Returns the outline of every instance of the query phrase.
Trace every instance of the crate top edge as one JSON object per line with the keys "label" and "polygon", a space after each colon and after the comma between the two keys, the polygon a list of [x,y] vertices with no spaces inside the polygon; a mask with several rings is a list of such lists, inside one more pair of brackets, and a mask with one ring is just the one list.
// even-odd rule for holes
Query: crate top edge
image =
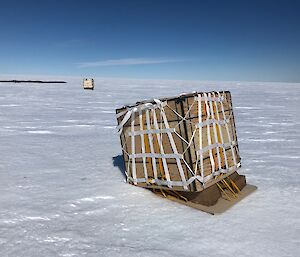
{"label": "crate top edge", "polygon": [[[201,92],[197,92],[195,91],[191,93],[183,93],[177,96],[167,97],[159,98],[160,101],[170,101],[178,99],[183,99],[196,96],[199,94],[201,94],[206,93],[206,94],[210,93],[214,93],[218,92],[223,93],[229,93],[230,95],[230,91],[229,90],[225,90],[223,91],[217,91]],[[145,99],[147,100],[138,101],[134,104],[126,104],[119,108],[116,108],[116,112],[118,113],[118,112],[127,108],[131,108],[137,106],[141,104],[150,103],[155,103],[154,99]]]}

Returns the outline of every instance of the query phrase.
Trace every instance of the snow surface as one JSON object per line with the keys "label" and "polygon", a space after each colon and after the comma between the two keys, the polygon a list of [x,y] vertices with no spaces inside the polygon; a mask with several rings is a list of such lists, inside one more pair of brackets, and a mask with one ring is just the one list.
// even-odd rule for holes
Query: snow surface
{"label": "snow surface", "polygon": [[[300,84],[272,83],[169,81],[95,79],[95,91],[82,90],[80,79],[73,78],[66,84],[0,84],[0,257],[69,256],[250,256],[300,256],[300,199],[299,195],[300,127]],[[115,129],[115,108],[147,98],[176,95],[183,92],[221,90],[228,90],[232,92],[236,124],[242,161],[241,173],[247,175],[248,182],[258,186],[258,190],[222,215],[213,216],[155,196],[146,190],[126,184],[119,167],[121,150],[119,139]]]}

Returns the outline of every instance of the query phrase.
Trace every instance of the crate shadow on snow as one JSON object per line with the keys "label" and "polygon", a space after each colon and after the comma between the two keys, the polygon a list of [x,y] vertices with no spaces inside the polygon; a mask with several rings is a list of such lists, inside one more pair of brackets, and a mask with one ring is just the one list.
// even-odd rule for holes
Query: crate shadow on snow
{"label": "crate shadow on snow", "polygon": [[113,157],[112,156],[113,164],[114,166],[119,168],[120,171],[124,178],[126,179],[126,177],[125,170],[126,170],[124,162],[123,155],[118,155]]}

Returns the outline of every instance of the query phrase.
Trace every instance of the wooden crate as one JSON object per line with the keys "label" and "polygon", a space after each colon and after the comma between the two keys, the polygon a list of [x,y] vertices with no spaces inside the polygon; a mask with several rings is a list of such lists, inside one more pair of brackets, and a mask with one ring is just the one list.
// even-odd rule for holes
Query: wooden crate
{"label": "wooden crate", "polygon": [[235,172],[240,166],[240,160],[230,91],[220,92],[202,92],[182,95],[175,97],[138,102],[134,105],[128,105],[116,110],[122,148],[128,182],[142,187],[168,189],[180,191],[201,191]]}
{"label": "wooden crate", "polygon": [[93,90],[94,88],[94,79],[91,78],[87,79],[89,78],[85,78],[83,81],[83,88],[86,89]]}

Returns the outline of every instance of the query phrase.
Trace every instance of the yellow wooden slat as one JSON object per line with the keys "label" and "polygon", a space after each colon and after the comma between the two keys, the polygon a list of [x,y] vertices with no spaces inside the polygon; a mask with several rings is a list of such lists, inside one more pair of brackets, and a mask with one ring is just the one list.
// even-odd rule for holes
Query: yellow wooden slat
{"label": "yellow wooden slat", "polygon": [[231,198],[229,196],[219,184],[220,183],[216,183],[216,184],[219,188],[225,195],[228,199],[230,202],[231,200]]}
{"label": "yellow wooden slat", "polygon": [[223,180],[220,181],[229,189],[229,190],[233,195],[235,198],[237,197],[235,192],[234,191],[226,181],[224,178]]}
{"label": "yellow wooden slat", "polygon": [[232,185],[238,192],[239,194],[241,191],[238,187],[234,182],[234,181],[229,178],[229,180]]}
{"label": "yellow wooden slat", "polygon": [[[164,178],[165,180],[165,174],[162,162],[162,159],[160,158],[158,158],[159,164],[159,169],[163,180]],[[159,153],[159,154],[161,153],[158,143],[158,135],[155,136],[156,140],[153,140],[155,153]]]}
{"label": "yellow wooden slat", "polygon": [[[150,153],[151,152],[150,149],[149,143],[148,134],[145,134],[144,138],[145,150],[146,153]],[[151,165],[152,161],[152,158],[148,157],[146,157],[146,166],[149,160],[149,165],[152,172],[152,174],[154,174],[153,170],[153,166]],[[144,116],[142,112],[142,122],[143,120],[142,129],[145,122],[145,114]],[[150,183],[151,181],[151,179],[148,179],[147,183]]]}
{"label": "yellow wooden slat", "polygon": [[165,198],[167,198],[167,196],[161,188],[160,191]]}
{"label": "yellow wooden slat", "polygon": [[[220,130],[222,129],[221,126],[222,125],[216,124],[217,128],[217,133],[218,143],[222,143],[221,141]],[[219,148],[219,152],[221,157],[221,163],[222,167],[224,166],[225,162],[225,158],[223,153],[222,148]],[[217,113],[216,107],[214,104],[213,107],[214,116],[216,119]]]}
{"label": "yellow wooden slat", "polygon": [[177,192],[173,190],[171,191],[170,192],[174,193],[177,197],[178,199],[178,197],[181,198],[187,202],[188,202],[188,199],[185,197],[181,195]]}

